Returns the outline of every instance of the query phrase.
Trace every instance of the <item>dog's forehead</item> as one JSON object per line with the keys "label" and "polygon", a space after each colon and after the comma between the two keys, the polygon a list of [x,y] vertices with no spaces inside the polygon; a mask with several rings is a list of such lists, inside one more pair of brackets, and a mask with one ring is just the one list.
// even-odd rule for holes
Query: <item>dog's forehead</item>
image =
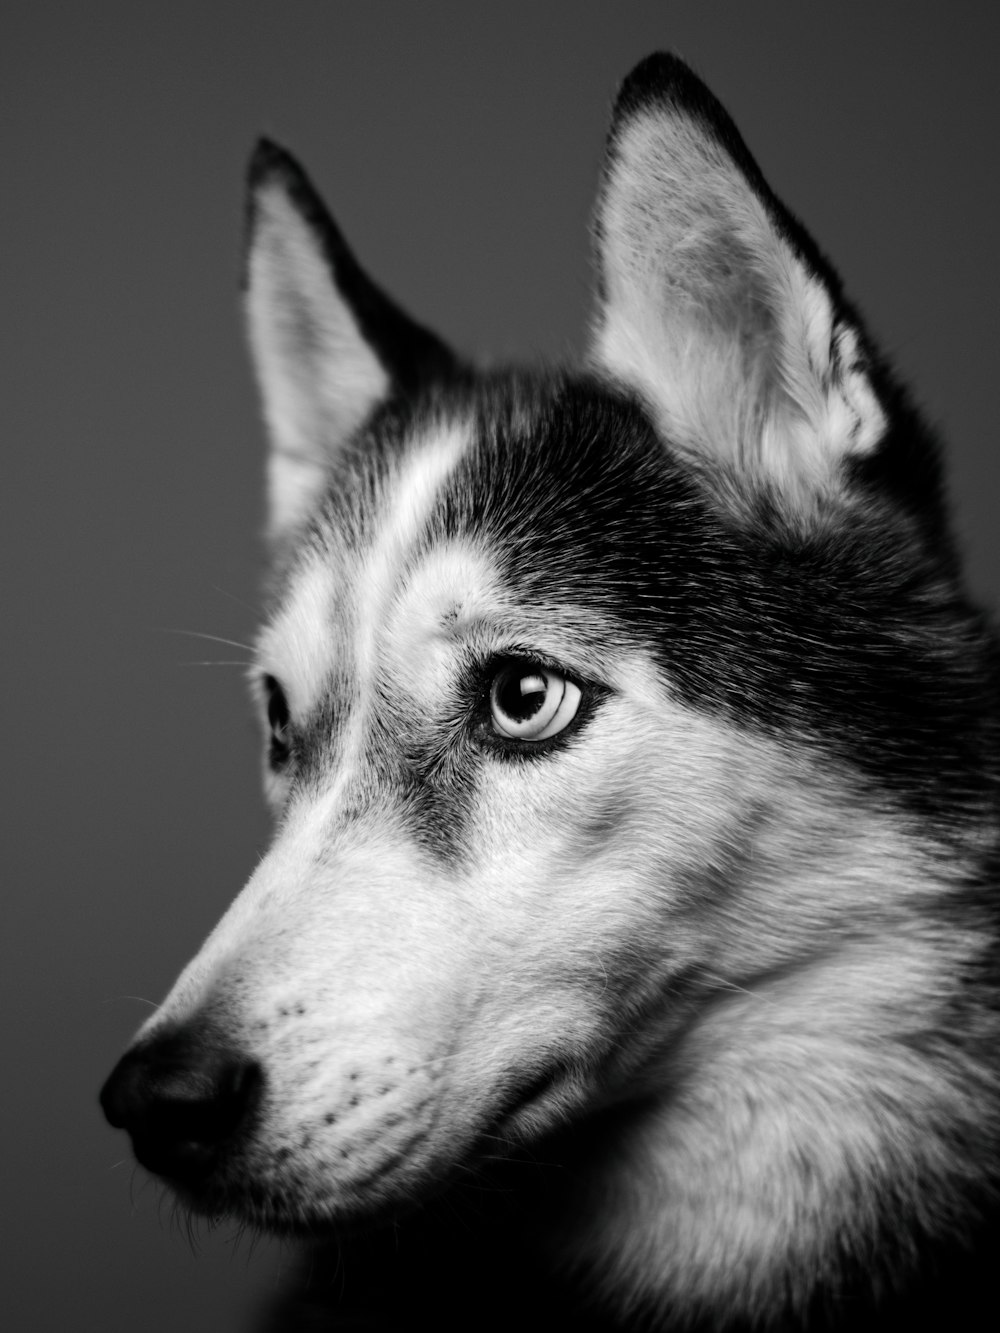
{"label": "dog's forehead", "polygon": [[258,655],[263,667],[279,673],[294,707],[308,708],[314,701],[332,667],[343,662],[345,642],[350,637],[352,657],[369,664],[376,654],[376,638],[412,562],[412,551],[425,529],[445,480],[471,442],[471,424],[466,420],[439,421],[410,437],[406,451],[365,462],[367,473],[346,495],[333,494],[287,573],[280,603],[259,638]]}
{"label": "dog's forehead", "polygon": [[446,411],[439,406],[375,443],[340,482],[287,579],[282,605],[260,639],[262,665],[281,677],[294,706],[308,707],[320,697],[332,670],[372,679],[379,671],[405,681],[412,692],[434,694],[443,662],[463,644],[481,657],[496,648],[536,649],[580,670],[610,653],[625,583],[648,577],[655,557],[657,578],[669,576],[683,546],[691,506],[676,502],[676,472],[639,409],[596,388],[564,380],[529,385],[512,379],[480,387]]}

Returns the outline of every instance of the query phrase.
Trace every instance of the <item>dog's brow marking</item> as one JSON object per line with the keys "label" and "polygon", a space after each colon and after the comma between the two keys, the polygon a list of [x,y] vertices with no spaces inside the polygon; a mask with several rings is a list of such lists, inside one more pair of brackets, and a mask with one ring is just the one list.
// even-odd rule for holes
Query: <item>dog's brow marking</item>
{"label": "dog's brow marking", "polygon": [[262,667],[271,666],[280,679],[293,713],[300,717],[306,715],[316,702],[334,658],[334,638],[331,620],[331,576],[325,557],[318,554],[313,556],[296,577],[293,593],[286,608],[261,636],[259,654]]}
{"label": "dog's brow marking", "polygon": [[469,445],[470,436],[467,430],[454,426],[418,449],[391,481],[388,502],[376,540],[370,550],[357,585],[355,599],[358,629],[357,660],[361,681],[369,682],[375,665],[375,645],[378,628],[383,625],[388,608],[403,571],[406,555],[426,524],[440,490]]}
{"label": "dog's brow marking", "polygon": [[396,592],[382,647],[387,668],[423,712],[434,712],[453,680],[460,645],[498,639],[503,622],[499,614],[504,598],[493,563],[475,541],[464,537],[426,554],[406,576]]}
{"label": "dog's brow marking", "polygon": [[456,424],[429,438],[423,446],[417,441],[409,458],[390,478],[376,536],[364,560],[354,589],[355,659],[360,707],[355,709],[344,740],[342,772],[348,772],[363,746],[367,711],[373,696],[374,677],[378,666],[378,642],[406,565],[407,554],[425,527],[442,487],[469,446],[471,435],[469,428]]}

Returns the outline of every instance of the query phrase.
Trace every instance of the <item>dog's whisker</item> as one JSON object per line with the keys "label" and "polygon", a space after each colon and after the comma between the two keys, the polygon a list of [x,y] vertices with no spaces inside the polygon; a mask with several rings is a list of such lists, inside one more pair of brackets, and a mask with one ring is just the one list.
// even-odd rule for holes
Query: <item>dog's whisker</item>
{"label": "dog's whisker", "polygon": [[742,994],[764,1003],[771,1003],[770,997],[760,991],[741,985],[730,979],[713,973],[703,968],[692,969],[692,975],[696,976],[713,986],[719,989]]}
{"label": "dog's whisker", "polygon": [[105,1000],[103,1004],[113,1004],[123,1001],[139,1003],[154,1009],[159,1007],[157,1002],[147,998],[135,995],[119,995]]}
{"label": "dog's whisker", "polygon": [[204,632],[166,627],[158,627],[158,632],[194,638],[238,648],[251,654],[255,651],[253,646],[233,639]]}
{"label": "dog's whisker", "polygon": [[229,599],[250,612],[256,621],[259,612],[259,608],[228,590],[214,583],[207,585],[215,592]]}

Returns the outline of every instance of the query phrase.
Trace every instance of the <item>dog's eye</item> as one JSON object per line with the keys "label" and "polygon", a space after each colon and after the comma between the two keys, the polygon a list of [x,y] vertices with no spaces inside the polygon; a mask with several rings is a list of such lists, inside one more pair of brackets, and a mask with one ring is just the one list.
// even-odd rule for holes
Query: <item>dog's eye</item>
{"label": "dog's eye", "polygon": [[266,712],[268,725],[270,730],[269,747],[269,760],[272,767],[278,768],[287,761],[290,751],[289,738],[290,712],[284,691],[274,676],[266,675],[263,682],[266,695]]}
{"label": "dog's eye", "polygon": [[490,696],[492,726],[495,732],[510,739],[529,741],[544,740],[561,732],[574,719],[581,700],[580,688],[562,675],[536,663],[524,662],[507,665],[493,679]]}

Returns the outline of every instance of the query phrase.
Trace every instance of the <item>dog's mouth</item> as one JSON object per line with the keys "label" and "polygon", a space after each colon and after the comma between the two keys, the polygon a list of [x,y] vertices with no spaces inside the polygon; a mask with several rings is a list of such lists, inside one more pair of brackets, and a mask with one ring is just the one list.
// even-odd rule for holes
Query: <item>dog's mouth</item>
{"label": "dog's mouth", "polygon": [[540,1071],[515,1082],[503,1100],[490,1132],[494,1143],[497,1137],[510,1138],[512,1145],[520,1143],[537,1132],[545,1132],[553,1127],[552,1121],[563,1118],[566,1112],[563,1106],[565,1089],[571,1077],[570,1069],[561,1064],[555,1063]]}
{"label": "dog's mouth", "polygon": [[[192,1213],[207,1217],[229,1216],[271,1233],[300,1238],[360,1237],[424,1208],[434,1200],[475,1182],[480,1185],[538,1139],[567,1121],[565,1086],[572,1075],[566,1067],[554,1064],[511,1083],[481,1129],[473,1132],[458,1130],[452,1135],[436,1126],[437,1147],[430,1152],[419,1128],[408,1137],[413,1154],[407,1152],[407,1135],[401,1135],[399,1147],[383,1147],[364,1162],[364,1174],[350,1172],[351,1157],[363,1158],[366,1149],[381,1147],[376,1133],[366,1143],[322,1145],[313,1157],[284,1148],[262,1148],[260,1137],[239,1135],[217,1152],[210,1164],[199,1157],[196,1170],[178,1176],[135,1143],[138,1160],[164,1179]],[[267,1116],[246,1127],[265,1135]]]}
{"label": "dog's mouth", "polygon": [[310,1064],[297,1070],[290,1082],[276,1080],[266,1062],[244,1053],[205,1018],[182,1027],[166,1027],[136,1044],[119,1062],[101,1093],[102,1106],[110,1123],[129,1132],[137,1161],[167,1183],[192,1213],[214,1217],[228,1214],[261,1229],[314,1235],[368,1228],[423,1204],[460,1181],[476,1180],[572,1118],[581,1104],[580,1070],[547,1054],[518,1070],[497,1071],[492,1087],[480,1090],[455,1076],[459,1065],[451,1049],[427,1060],[419,1051],[405,1057],[390,1045],[353,1062],[313,1074]]}

